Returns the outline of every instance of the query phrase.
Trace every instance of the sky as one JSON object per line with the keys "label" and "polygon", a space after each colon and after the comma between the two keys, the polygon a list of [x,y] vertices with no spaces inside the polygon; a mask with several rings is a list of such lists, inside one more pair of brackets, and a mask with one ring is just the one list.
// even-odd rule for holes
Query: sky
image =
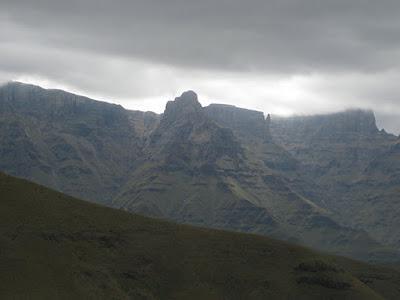
{"label": "sky", "polygon": [[122,104],[125,108],[162,112],[167,101],[189,89],[196,91],[202,104],[224,103],[281,115],[330,113],[352,108],[374,109],[379,127],[396,134],[400,133],[400,2],[396,0],[214,0],[71,0],[67,1],[49,0],[0,0],[0,83],[13,80],[36,84],[49,88],[59,88],[110,102]]}

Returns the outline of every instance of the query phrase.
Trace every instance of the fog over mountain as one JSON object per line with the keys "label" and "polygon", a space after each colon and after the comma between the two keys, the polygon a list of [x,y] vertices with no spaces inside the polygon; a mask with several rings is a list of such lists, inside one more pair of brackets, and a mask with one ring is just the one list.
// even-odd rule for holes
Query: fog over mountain
{"label": "fog over mountain", "polygon": [[50,87],[62,88],[101,99],[112,99],[128,108],[162,111],[167,100],[187,89],[195,89],[201,98],[283,115],[326,113],[355,107],[373,109],[377,115],[379,126],[398,134],[400,130],[398,119],[400,113],[399,88],[400,67],[399,62],[400,2],[388,0],[376,2],[359,0],[318,2],[310,0],[301,1],[287,0],[214,1],[174,0],[131,1],[121,0],[49,1],[0,0],[0,81],[18,80]]}

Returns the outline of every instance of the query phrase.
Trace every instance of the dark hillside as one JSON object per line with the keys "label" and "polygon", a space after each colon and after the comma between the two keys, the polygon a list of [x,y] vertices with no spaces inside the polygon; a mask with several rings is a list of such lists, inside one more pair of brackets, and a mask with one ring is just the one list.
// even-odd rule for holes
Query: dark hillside
{"label": "dark hillside", "polygon": [[321,299],[321,295],[327,299],[383,299],[398,299],[400,295],[400,274],[392,270],[316,253],[307,249],[259,236],[196,228],[138,216],[78,200],[27,181],[0,174],[0,298],[8,299],[203,299]]}

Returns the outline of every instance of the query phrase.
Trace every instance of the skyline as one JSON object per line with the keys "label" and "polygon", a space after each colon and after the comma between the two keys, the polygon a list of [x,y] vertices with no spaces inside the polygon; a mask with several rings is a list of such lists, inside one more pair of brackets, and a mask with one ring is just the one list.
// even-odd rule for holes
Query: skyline
{"label": "skyline", "polygon": [[60,88],[94,98],[119,103],[126,108],[161,112],[167,100],[189,89],[198,92],[203,105],[213,101],[280,115],[329,113],[355,108],[375,110],[379,125],[390,132],[400,134],[400,85],[400,64],[398,59],[400,52],[400,22],[397,17],[400,10],[400,2],[385,0],[379,3],[358,0],[326,2],[284,0],[280,1],[201,1],[129,1],[121,0],[112,2],[91,0],[62,2],[45,0],[35,2],[18,0],[0,0],[0,82],[16,80],[53,88]]}
{"label": "skyline", "polygon": [[[196,91],[190,90],[186,90],[182,92],[193,91],[198,95],[198,100],[202,107],[206,107],[212,104],[221,104],[234,106],[242,109],[249,110],[258,111],[263,113],[266,119],[269,114],[273,118],[280,118],[303,117],[308,117],[324,115],[328,115],[337,113],[341,113],[349,111],[359,111],[372,112],[376,119],[376,124],[379,130],[384,130],[389,133],[396,135],[399,135],[394,132],[389,131],[380,124],[380,120],[378,119],[374,110],[370,109],[366,109],[354,107],[341,110],[324,113],[308,114],[296,114],[296,113],[288,115],[282,114],[274,114],[270,112],[266,112],[261,110],[253,109],[245,106],[241,106],[235,105],[226,102],[213,101],[209,99],[201,99]],[[113,101],[108,99],[102,99],[79,93],[79,92],[68,91],[67,89],[61,88],[57,88],[47,87],[44,85],[39,85],[34,83],[30,83],[18,81],[11,81],[3,84],[12,83],[17,83],[27,85],[32,85],[47,90],[58,90],[69,93],[88,98],[92,100],[103,102],[111,104],[121,105],[125,109],[135,111],[141,111],[152,112],[158,114],[162,114],[166,107],[168,101],[172,101],[179,96],[183,93],[178,94],[171,98],[166,99],[163,107],[158,107],[155,109],[141,109],[137,107],[129,107],[125,106],[117,101]],[[2,85],[0,83],[0,88]]]}

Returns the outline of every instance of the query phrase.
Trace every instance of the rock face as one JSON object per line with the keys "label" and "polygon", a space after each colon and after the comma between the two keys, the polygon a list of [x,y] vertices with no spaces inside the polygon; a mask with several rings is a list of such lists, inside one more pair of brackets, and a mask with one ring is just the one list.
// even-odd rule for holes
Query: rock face
{"label": "rock face", "polygon": [[383,154],[393,141],[394,136],[379,131],[376,126],[374,114],[369,111],[358,111],[350,111],[328,115],[274,119],[271,125],[273,137],[275,141],[286,149],[297,159],[302,163],[304,169],[313,177],[321,181],[327,173],[339,173],[347,178],[342,179],[348,180],[357,173],[358,174],[364,170],[372,158]]}
{"label": "rock face", "polygon": [[344,112],[327,115],[306,116],[302,116],[286,118],[275,118],[272,124],[274,137],[283,143],[296,142],[309,143],[315,140],[319,142],[322,140],[336,141],[340,142],[351,141],[355,138],[366,137],[376,135],[379,131],[376,125],[375,117],[373,111],[355,110],[350,110]]}
{"label": "rock face", "polygon": [[343,224],[365,230],[382,243],[396,247],[400,247],[400,233],[398,229],[400,225],[397,215],[400,210],[399,176],[400,164],[398,146],[398,138],[379,130],[376,126],[374,114],[369,111],[350,111],[342,113],[328,115],[279,119],[273,119],[271,127],[274,139],[286,149],[299,161],[303,173],[307,174],[330,195],[332,200],[325,202],[324,207],[334,212],[335,219]]}
{"label": "rock face", "polygon": [[[163,115],[126,110],[119,106],[96,101],[59,91],[47,90],[23,84],[12,83],[0,88],[0,170],[41,183],[69,194],[130,211],[197,225],[264,234],[328,251],[365,259],[387,259],[397,255],[397,250],[386,248],[371,238],[367,232],[352,227],[336,212],[335,196],[324,182],[324,176],[317,176],[325,162],[328,144],[324,143],[321,151],[314,154],[319,160],[317,165],[312,164],[316,158],[306,156],[310,151],[306,143],[288,143],[290,135],[303,136],[315,127],[304,123],[302,131],[289,130],[290,126],[279,126],[259,112],[215,104],[203,109],[194,92],[188,91],[168,103]],[[338,138],[342,129],[332,120],[328,125],[320,125],[323,130],[313,131],[313,137],[325,136],[324,132],[333,131],[332,143],[341,143],[341,153],[349,154],[349,140]],[[361,132],[366,139],[376,135],[384,138],[382,134],[374,130],[372,120],[364,120],[361,125],[350,116],[345,118],[351,127],[353,137]],[[339,159],[336,149],[329,152],[334,158]],[[354,157],[345,161],[351,168]],[[304,137],[309,143],[314,138]],[[367,171],[359,167],[356,172]],[[341,123],[344,118],[335,116]],[[364,153],[360,156],[359,161],[363,161]]]}
{"label": "rock face", "polygon": [[174,100],[167,103],[166,109],[157,128],[150,135],[143,152],[147,155],[141,163],[141,167],[130,175],[130,179],[122,188],[120,193],[114,198],[113,205],[127,210],[171,219],[181,222],[213,227],[241,230],[252,227],[255,219],[263,231],[271,233],[276,231],[277,225],[271,213],[266,209],[243,199],[234,193],[228,181],[231,175],[239,176],[241,172],[247,172],[246,160],[244,151],[231,130],[219,126],[207,116],[197,99],[197,95],[193,92],[186,92]]}
{"label": "rock face", "polygon": [[207,117],[194,92],[190,91],[184,93],[173,101],[167,103],[166,108],[159,125],[150,136],[149,145],[144,151],[151,154],[150,160],[162,160],[166,168],[186,167],[186,170],[191,172],[202,169],[211,171],[220,159],[229,159],[236,162],[240,161],[240,156],[243,155],[241,147],[230,130],[222,128],[213,122]]}
{"label": "rock face", "polygon": [[205,113],[212,119],[217,122],[220,126],[232,129],[240,136],[243,138],[255,138],[264,139],[269,138],[269,123],[265,118],[262,112],[238,108],[234,106],[217,104],[212,104],[205,108]]}
{"label": "rock face", "polygon": [[188,91],[183,93],[180,97],[175,98],[175,100],[167,103],[163,118],[163,122],[166,124],[179,124],[179,122],[186,122],[190,121],[194,123],[202,119],[203,118],[203,114],[201,105],[198,101],[197,94],[192,91]]}
{"label": "rock face", "polygon": [[56,90],[45,90],[35,86],[16,83],[11,83],[0,88],[0,169],[13,175],[26,178],[69,194],[104,203],[108,202],[134,166],[137,158],[141,156],[142,141],[143,131],[148,131],[157,121],[157,116],[153,114],[127,111],[120,106],[97,101]]}

